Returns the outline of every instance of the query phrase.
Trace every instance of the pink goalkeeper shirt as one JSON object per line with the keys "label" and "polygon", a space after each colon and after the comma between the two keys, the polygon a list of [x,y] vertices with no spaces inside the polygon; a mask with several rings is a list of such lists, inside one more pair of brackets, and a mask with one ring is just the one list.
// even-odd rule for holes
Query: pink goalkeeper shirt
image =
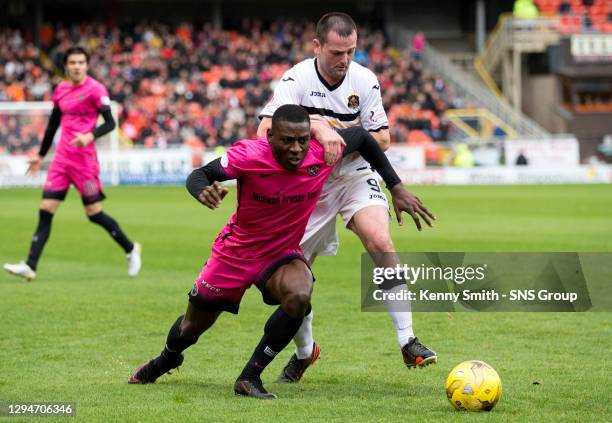
{"label": "pink goalkeeper shirt", "polygon": [[87,133],[95,129],[99,112],[102,107],[110,105],[110,100],[106,88],[94,78],[87,76],[83,84],[74,86],[71,82],[63,81],[57,86],[53,94],[53,104],[61,110],[61,135],[55,154],[55,160],[76,163],[85,163],[90,159],[96,157],[95,142],[90,143],[84,147],[76,147],[70,143],[77,133]]}

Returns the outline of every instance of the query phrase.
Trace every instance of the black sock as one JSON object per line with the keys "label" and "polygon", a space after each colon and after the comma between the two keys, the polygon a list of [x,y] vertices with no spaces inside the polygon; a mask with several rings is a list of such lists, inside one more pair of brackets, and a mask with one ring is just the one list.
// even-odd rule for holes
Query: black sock
{"label": "black sock", "polygon": [[181,315],[175,322],[169,331],[164,349],[161,354],[164,358],[171,359],[175,359],[186,349],[198,341],[199,337],[181,337],[180,332],[180,325],[185,315]]}
{"label": "black sock", "polygon": [[269,318],[264,328],[264,335],[241,373],[240,378],[259,378],[266,366],[274,359],[275,355],[284,349],[294,337],[298,330],[303,320],[303,316],[299,318],[290,317],[280,306]]}
{"label": "black sock", "polygon": [[39,220],[38,225],[32,239],[28,257],[26,262],[32,270],[36,270],[37,264],[43,249],[48,239],[50,233],[53,214],[43,209],[39,209]]}
{"label": "black sock", "polygon": [[97,214],[89,216],[90,221],[99,225],[106,229],[111,236],[124,250],[127,253],[131,252],[134,246],[133,244],[127,237],[123,232],[116,221],[112,217],[102,212],[97,213]]}

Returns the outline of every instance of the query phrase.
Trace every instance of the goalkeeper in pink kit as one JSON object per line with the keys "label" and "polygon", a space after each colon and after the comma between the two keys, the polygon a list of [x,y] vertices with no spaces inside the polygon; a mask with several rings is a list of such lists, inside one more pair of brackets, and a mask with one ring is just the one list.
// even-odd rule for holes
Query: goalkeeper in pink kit
{"label": "goalkeeper in pink kit", "polygon": [[[129,379],[129,383],[142,384],[155,382],[159,377],[182,364],[184,350],[196,343],[201,335],[212,326],[223,311],[237,314],[242,296],[252,284],[259,289],[266,304],[279,306],[265,324],[263,337],[234,384],[235,394],[263,399],[276,399],[263,386],[260,375],[277,354],[291,341],[309,310],[314,279],[299,244],[325,181],[334,168],[324,162],[324,149],[318,141],[311,139],[310,119],[307,110],[297,105],[283,105],[274,112],[271,127],[267,132],[267,139],[237,141],[224,156],[192,172],[187,182],[188,191],[209,209],[218,207],[227,190],[218,182],[231,179],[237,179],[237,210],[214,241],[210,256],[188,296],[189,300],[186,313],[180,316],[171,327],[162,354],[137,368]],[[428,225],[433,217],[418,199],[406,190],[373,137],[360,126],[339,131],[346,144],[343,155],[358,151],[380,174],[390,190],[398,220],[401,224],[401,211],[407,212],[416,220],[420,216]],[[333,131],[323,125],[319,130]],[[324,138],[315,133],[315,139]]]}
{"label": "goalkeeper in pink kit", "polygon": [[[82,47],[70,47],[66,53],[64,62],[68,79],[57,86],[53,94],[53,108],[38,156],[30,161],[28,173],[35,174],[39,172],[44,157],[50,148],[56,131],[61,125],[61,135],[43,187],[43,199],[40,206],[38,226],[33,236],[27,260],[16,264],[5,264],[4,269],[10,273],[28,280],[35,279],[38,261],[50,234],[52,219],[60,204],[65,198],[71,183],[79,191],[86,214],[91,222],[102,226],[127,254],[129,276],[137,276],[141,266],[140,245],[131,241],[124,233],[114,219],[103,211],[101,201],[105,198],[99,176],[99,167],[94,140],[115,129],[115,123],[111,113],[109,96],[105,87],[87,74],[89,56]],[[97,120],[99,113],[103,116],[105,122],[96,128]]]}

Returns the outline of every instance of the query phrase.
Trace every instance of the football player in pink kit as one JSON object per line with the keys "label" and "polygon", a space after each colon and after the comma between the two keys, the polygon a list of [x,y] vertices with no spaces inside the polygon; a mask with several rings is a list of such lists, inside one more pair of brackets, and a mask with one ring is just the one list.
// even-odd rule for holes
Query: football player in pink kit
{"label": "football player in pink kit", "polygon": [[[198,337],[212,326],[222,311],[237,314],[243,293],[254,283],[262,293],[264,302],[270,305],[280,305],[267,321],[262,339],[234,385],[235,394],[265,399],[277,398],[263,387],[260,375],[265,368],[292,339],[310,308],[313,277],[299,244],[324,183],[334,168],[325,164],[323,146],[311,140],[309,113],[299,105],[283,105],[276,110],[266,139],[239,141],[232,146],[224,156],[193,172],[188,179],[187,186],[191,194],[210,209],[218,207],[227,190],[219,185],[219,181],[237,179],[237,210],[213,243],[211,254],[190,292],[186,314],[177,319],[170,330],[162,354],[139,367],[129,379],[129,383],[153,383],[157,378],[182,364],[184,350],[197,342]],[[394,206],[400,223],[402,210],[428,222],[433,217],[416,197],[406,191],[372,136],[361,127],[339,131],[346,142],[345,155],[357,150],[381,174],[392,194]]]}
{"label": "football player in pink kit", "polygon": [[[38,261],[50,233],[52,219],[60,204],[65,198],[71,183],[75,186],[81,195],[85,211],[90,221],[103,227],[124,250],[128,258],[128,274],[135,277],[141,268],[140,245],[130,241],[113,218],[102,211],[101,201],[105,198],[99,178],[99,167],[94,140],[114,130],[115,123],[110,110],[110,100],[106,88],[99,82],[87,75],[88,63],[88,54],[82,47],[70,47],[65,54],[65,65],[68,81],[61,82],[56,88],[53,95],[53,108],[38,156],[30,161],[28,173],[37,174],[40,169],[45,155],[51,146],[56,131],[61,124],[61,136],[43,188],[43,199],[40,206],[38,225],[33,237],[27,261],[16,264],[5,264],[4,269],[10,273],[31,280],[35,278]],[[99,113],[103,116],[105,122],[96,128]]]}

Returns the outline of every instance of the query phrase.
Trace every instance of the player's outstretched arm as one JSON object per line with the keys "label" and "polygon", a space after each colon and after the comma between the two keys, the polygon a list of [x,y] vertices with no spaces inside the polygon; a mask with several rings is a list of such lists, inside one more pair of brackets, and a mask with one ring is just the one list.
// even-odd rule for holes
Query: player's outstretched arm
{"label": "player's outstretched arm", "polygon": [[26,174],[34,176],[39,173],[44,158],[51,146],[56,132],[60,125],[61,119],[61,110],[57,107],[53,107],[43,138],[39,151],[37,156],[28,160],[28,167]]}
{"label": "player's outstretched arm", "polygon": [[39,155],[28,160],[28,167],[26,171],[26,175],[36,176],[39,173],[42,166],[43,161],[43,157]]}
{"label": "player's outstretched arm", "polygon": [[431,221],[435,220],[435,216],[426,208],[418,197],[406,190],[403,186],[399,177],[393,168],[385,155],[371,134],[361,127],[355,127],[341,130],[338,132],[344,139],[347,146],[343,153],[345,155],[355,151],[359,151],[363,158],[371,164],[376,169],[383,179],[392,195],[392,200],[399,225],[403,225],[403,219],[401,213],[405,212],[411,215],[418,230],[422,229],[420,218],[423,219],[428,226],[432,226]]}
{"label": "player's outstretched arm", "polygon": [[220,159],[215,159],[203,167],[194,170],[187,179],[186,184],[187,189],[193,197],[210,209],[218,208],[228,191],[226,187],[221,186],[219,182],[230,179],[223,170]]}
{"label": "player's outstretched arm", "polygon": [[399,226],[403,225],[403,218],[401,213],[404,212],[408,213],[412,218],[418,230],[421,231],[422,227],[420,220],[421,218],[430,227],[432,227],[432,221],[436,219],[434,215],[427,209],[418,197],[406,190],[404,186],[400,183],[393,187],[390,191],[392,195],[392,202]]}

